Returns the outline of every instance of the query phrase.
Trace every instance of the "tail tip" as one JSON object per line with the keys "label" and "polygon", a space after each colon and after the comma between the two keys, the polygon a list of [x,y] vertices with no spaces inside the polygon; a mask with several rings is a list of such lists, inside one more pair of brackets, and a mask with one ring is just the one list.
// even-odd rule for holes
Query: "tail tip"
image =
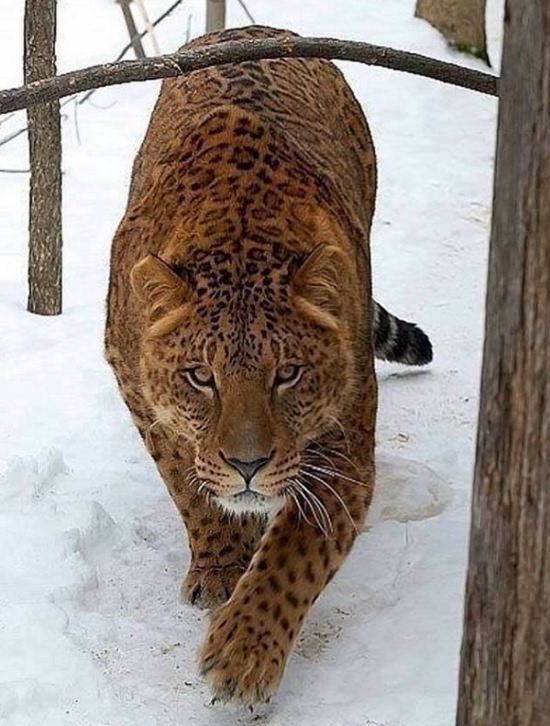
{"label": "tail tip", "polygon": [[433,349],[432,344],[427,334],[422,329],[415,325],[415,343],[414,347],[415,351],[414,361],[412,363],[413,365],[422,366],[431,363],[433,359]]}

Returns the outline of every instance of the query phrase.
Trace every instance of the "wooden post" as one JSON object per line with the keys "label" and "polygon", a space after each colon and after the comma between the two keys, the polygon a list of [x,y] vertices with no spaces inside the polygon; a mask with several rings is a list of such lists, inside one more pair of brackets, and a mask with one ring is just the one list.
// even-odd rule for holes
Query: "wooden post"
{"label": "wooden post", "polygon": [[485,343],[475,477],[457,722],[458,726],[547,726],[550,714],[550,0],[516,0],[506,5],[492,228],[489,263]]}
{"label": "wooden post", "polygon": [[480,58],[490,65],[487,51],[485,19],[486,9],[486,0],[417,0],[415,12],[416,16],[426,20],[444,35],[451,45],[462,51]]}
{"label": "wooden post", "polygon": [[136,58],[145,58],[146,56],[139,32],[138,31],[133,16],[132,10],[130,6],[131,0],[118,0],[121,7],[128,31],[130,39]]}
{"label": "wooden post", "polygon": [[206,15],[206,33],[214,32],[225,28],[226,18],[226,4],[225,0],[207,0]]}
{"label": "wooden post", "polygon": [[[62,310],[62,271],[61,164],[61,132],[59,100],[33,106],[27,111],[30,165],[31,170],[30,185],[28,282],[29,286],[28,307],[29,312],[45,315],[59,314]],[[26,0],[24,26],[24,70],[25,84],[56,75],[55,41],[56,37],[56,0]]]}

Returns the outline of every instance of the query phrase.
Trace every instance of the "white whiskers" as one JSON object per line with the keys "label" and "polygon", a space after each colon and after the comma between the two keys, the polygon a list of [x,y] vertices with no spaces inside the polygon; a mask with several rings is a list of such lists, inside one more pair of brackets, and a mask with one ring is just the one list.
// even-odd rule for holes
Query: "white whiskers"
{"label": "white whiskers", "polygon": [[206,497],[208,502],[210,502],[211,496],[211,492],[207,489],[208,481],[200,478],[196,471],[196,469],[194,465],[186,468],[183,473],[185,477],[186,484],[193,486],[197,488],[197,493],[200,495],[204,493]]}
{"label": "white whiskers", "polygon": [[359,486],[367,488],[367,484],[363,481],[350,477],[337,470],[333,469],[329,469],[323,466],[319,466],[307,463],[302,464],[302,468],[305,469],[325,474],[331,477],[340,478],[344,480],[355,484]]}
{"label": "white whiskers", "polygon": [[347,433],[342,423],[333,415],[329,415],[327,418],[334,422],[342,434],[345,442],[348,453],[350,453],[350,446],[348,438]]}
{"label": "white whiskers", "polygon": [[308,503],[311,511],[320,529],[322,530],[326,537],[328,537],[328,533],[334,530],[333,524],[327,509],[324,504],[317,495],[313,492],[302,482],[296,479],[294,482],[298,487],[304,499],[304,501]]}
{"label": "white whiskers", "polygon": [[346,504],[339,493],[327,482],[316,474],[309,471],[303,471],[303,475],[310,478],[314,479],[330,491],[338,501],[339,501],[347,515],[356,532],[359,533],[357,526]]}
{"label": "white whiskers", "polygon": [[327,453],[334,456],[338,456],[351,465],[357,472],[359,476],[361,476],[361,472],[356,464],[347,456],[340,451],[336,449],[330,447],[324,446],[315,442],[315,446],[318,447],[313,451],[309,450],[315,455],[322,456],[325,460],[329,462],[332,467],[336,467],[334,462]]}
{"label": "white whiskers", "polygon": [[290,497],[294,503],[298,511],[299,515],[299,519],[303,518],[310,526],[314,526],[312,522],[308,518],[303,509],[300,503],[297,492],[290,486],[286,488],[286,492]]}
{"label": "white whiskers", "polygon": [[[329,513],[324,504],[317,495],[308,488],[306,483],[297,478],[288,480],[286,489],[286,493],[293,501],[299,514],[299,518],[304,520],[309,525],[317,528],[328,538],[330,532],[334,530],[333,524]],[[314,523],[310,520],[307,514],[308,509],[314,520]]]}

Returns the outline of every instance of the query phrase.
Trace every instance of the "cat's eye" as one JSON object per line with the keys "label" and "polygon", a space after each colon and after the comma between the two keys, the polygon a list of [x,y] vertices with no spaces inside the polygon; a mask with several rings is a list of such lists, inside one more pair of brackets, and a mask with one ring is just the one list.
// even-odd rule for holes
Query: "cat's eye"
{"label": "cat's eye", "polygon": [[274,385],[279,388],[288,388],[297,384],[302,376],[304,369],[304,365],[294,364],[286,364],[277,369],[274,380]]}
{"label": "cat's eye", "polygon": [[202,365],[190,366],[183,371],[188,381],[196,388],[213,388],[215,384],[213,372],[206,366]]}

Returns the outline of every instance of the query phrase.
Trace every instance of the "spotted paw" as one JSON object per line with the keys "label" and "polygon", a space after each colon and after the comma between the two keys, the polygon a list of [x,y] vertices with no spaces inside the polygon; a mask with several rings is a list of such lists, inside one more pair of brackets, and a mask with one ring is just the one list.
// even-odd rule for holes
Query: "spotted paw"
{"label": "spotted paw", "polygon": [[282,676],[286,659],[286,653],[265,622],[255,621],[252,615],[247,613],[237,601],[228,603],[217,611],[214,615],[200,653],[200,673],[206,678],[215,700],[231,701],[250,706],[269,702],[276,690]]}
{"label": "spotted paw", "polygon": [[201,567],[191,566],[181,586],[181,599],[184,601],[203,609],[214,609],[228,600],[245,569],[242,564],[221,567]]}

